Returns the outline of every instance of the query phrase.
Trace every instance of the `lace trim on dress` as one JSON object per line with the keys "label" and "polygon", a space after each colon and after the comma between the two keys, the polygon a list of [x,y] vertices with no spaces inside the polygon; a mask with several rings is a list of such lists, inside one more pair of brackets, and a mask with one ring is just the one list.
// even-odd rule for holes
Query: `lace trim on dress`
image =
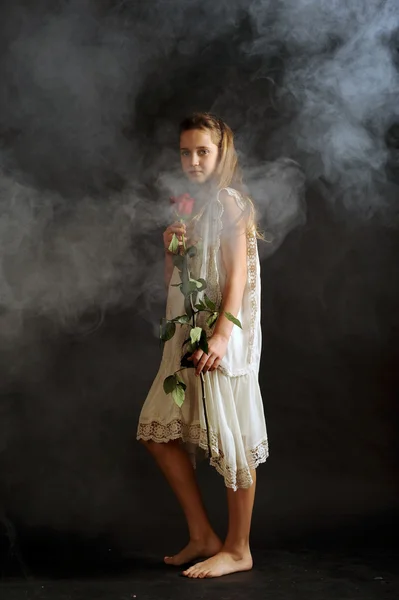
{"label": "lace trim on dress", "polygon": [[250,374],[250,373],[256,369],[255,365],[248,365],[248,366],[241,369],[237,369],[233,372],[231,371],[223,365],[220,364],[217,368],[218,372],[219,371],[223,374],[231,378],[239,377]]}
{"label": "lace trim on dress", "polygon": [[256,287],[257,277],[257,240],[255,235],[249,232],[247,235],[247,258],[248,280],[249,289],[250,309],[250,335],[248,347],[248,362],[252,364],[255,329],[255,326],[258,308],[257,303]]}
{"label": "lace trim on dress", "polygon": [[[253,482],[250,471],[250,469],[255,469],[262,463],[264,463],[269,455],[269,448],[267,438],[262,440],[253,447],[246,450],[247,466],[240,468],[227,463],[223,452],[219,445],[219,440],[217,434],[211,430],[210,436],[212,455],[210,459],[211,466],[215,467],[218,473],[223,476],[226,487],[236,490],[239,488],[247,488],[251,486]],[[188,424],[183,423],[180,419],[175,419],[170,422],[165,424],[155,421],[147,423],[140,422],[138,426],[137,439],[152,440],[158,443],[166,443],[171,440],[180,438],[182,442],[192,444],[204,450],[207,457],[209,458],[207,436],[206,430],[202,428],[199,422]],[[196,466],[195,453],[189,452],[194,467]]]}

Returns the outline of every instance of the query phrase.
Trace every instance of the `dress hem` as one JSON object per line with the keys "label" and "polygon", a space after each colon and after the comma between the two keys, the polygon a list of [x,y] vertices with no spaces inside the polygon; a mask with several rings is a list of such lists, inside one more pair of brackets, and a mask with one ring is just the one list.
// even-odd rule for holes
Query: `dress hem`
{"label": "dress hem", "polygon": [[[212,455],[209,457],[208,439],[206,429],[202,428],[199,422],[186,425],[179,419],[175,419],[166,424],[153,420],[149,422],[139,422],[136,440],[153,441],[160,443],[166,443],[173,440],[181,439],[183,443],[191,444],[203,450],[210,463],[224,479],[225,486],[235,491],[240,488],[248,488],[254,483],[250,473],[250,469],[255,469],[267,460],[269,453],[268,437],[264,438],[249,448],[244,448],[247,461],[247,465],[239,468],[235,465],[228,464],[222,450],[219,446],[217,434],[210,430],[211,451]],[[195,452],[188,450],[194,469],[196,466]]]}

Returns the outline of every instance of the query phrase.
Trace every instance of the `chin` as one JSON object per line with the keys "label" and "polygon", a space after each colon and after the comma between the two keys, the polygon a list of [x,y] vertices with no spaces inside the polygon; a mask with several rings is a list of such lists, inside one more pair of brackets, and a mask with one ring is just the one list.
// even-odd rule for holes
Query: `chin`
{"label": "chin", "polygon": [[206,180],[207,179],[205,175],[203,174],[201,174],[197,176],[190,174],[188,176],[191,182],[196,183],[204,183]]}

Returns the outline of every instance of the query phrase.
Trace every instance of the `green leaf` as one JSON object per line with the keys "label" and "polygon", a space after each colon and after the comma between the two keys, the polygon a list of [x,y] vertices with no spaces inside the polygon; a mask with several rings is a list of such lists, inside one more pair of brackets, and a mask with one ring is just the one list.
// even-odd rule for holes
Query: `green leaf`
{"label": "green leaf", "polygon": [[198,281],[192,279],[191,278],[189,282],[189,286],[190,290],[189,293],[194,293],[198,291],[201,285]]}
{"label": "green leaf", "polygon": [[224,312],[225,316],[236,325],[242,329],[242,326],[239,320],[230,313],[228,312]]}
{"label": "green leaf", "polygon": [[163,388],[166,394],[172,393],[175,388],[176,388],[178,384],[175,375],[171,375],[166,378],[163,383]]}
{"label": "green leaf", "polygon": [[191,318],[186,314],[174,318],[172,321],[176,323],[182,324],[186,324],[190,322]]}
{"label": "green leaf", "polygon": [[178,386],[180,386],[184,389],[182,390],[186,390],[187,387],[183,380],[181,379],[177,373],[176,374],[175,373],[176,377],[176,378],[178,382]]}
{"label": "green leaf", "polygon": [[207,306],[201,301],[199,302],[195,305],[195,308],[198,310],[207,310]]}
{"label": "green leaf", "polygon": [[170,244],[168,248],[169,251],[175,254],[177,254],[179,249],[179,242],[177,237],[175,233],[174,233],[171,240]]}
{"label": "green leaf", "polygon": [[216,321],[218,317],[218,312],[213,312],[208,318],[206,322],[208,327],[211,328]]}
{"label": "green leaf", "polygon": [[200,339],[199,344],[200,349],[207,354],[208,354],[209,350],[208,345],[207,338],[205,330],[202,330]]}
{"label": "green leaf", "polygon": [[160,337],[163,342],[170,340],[174,335],[176,330],[176,325],[174,322],[167,320],[163,319],[161,322],[160,331]]}
{"label": "green leaf", "polygon": [[190,336],[192,344],[199,342],[203,331],[201,327],[196,327],[190,330]]}
{"label": "green leaf", "polygon": [[181,385],[177,385],[177,386],[172,392],[172,397],[177,406],[181,407],[183,405],[185,398],[185,391]]}
{"label": "green leaf", "polygon": [[214,302],[205,294],[204,293],[204,298],[206,305],[210,310],[215,311],[216,306],[215,302]]}
{"label": "green leaf", "polygon": [[201,283],[205,280],[196,280],[190,277],[190,279],[189,281],[196,285],[195,286],[194,291],[197,291],[197,288],[200,292],[203,285],[203,283]]}
{"label": "green leaf", "polygon": [[199,292],[204,290],[205,288],[206,290],[207,285],[206,281],[202,278],[201,277],[198,281],[201,285],[198,289]]}

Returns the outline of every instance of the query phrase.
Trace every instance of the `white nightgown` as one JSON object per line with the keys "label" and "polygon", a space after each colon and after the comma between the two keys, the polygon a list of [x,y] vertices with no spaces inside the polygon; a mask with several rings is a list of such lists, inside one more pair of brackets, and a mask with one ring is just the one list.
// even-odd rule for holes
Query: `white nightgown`
{"label": "white nightgown", "polygon": [[[267,433],[262,400],[258,379],[262,340],[260,320],[260,266],[255,233],[247,233],[247,281],[238,318],[242,325],[242,329],[235,325],[228,343],[226,354],[217,370],[204,374],[206,405],[211,446],[210,462],[224,478],[225,486],[233,489],[249,487],[252,483],[250,471],[266,460],[269,454]],[[209,456],[205,415],[203,409],[200,377],[195,376],[193,368],[181,370],[179,376],[187,386],[185,400],[180,409],[163,389],[163,380],[180,368],[180,361],[183,354],[182,344],[189,336],[189,325],[177,325],[174,337],[165,343],[160,367],[143,405],[138,424],[137,439],[152,440],[160,443],[180,438],[190,455],[195,466],[197,456]],[[197,257],[191,260],[190,270],[196,278],[203,277],[207,283],[206,295],[220,307],[226,276],[220,249],[220,236],[223,226],[224,205],[219,197],[220,193],[210,202],[201,220],[201,235],[202,243]],[[178,287],[172,285],[180,282],[179,272],[175,267],[169,286],[165,318],[171,319],[185,313],[183,295]],[[227,200],[243,211],[244,202],[238,192],[230,188],[225,188],[228,194]],[[204,322],[205,318],[199,324],[206,329],[209,338],[212,332]]]}

